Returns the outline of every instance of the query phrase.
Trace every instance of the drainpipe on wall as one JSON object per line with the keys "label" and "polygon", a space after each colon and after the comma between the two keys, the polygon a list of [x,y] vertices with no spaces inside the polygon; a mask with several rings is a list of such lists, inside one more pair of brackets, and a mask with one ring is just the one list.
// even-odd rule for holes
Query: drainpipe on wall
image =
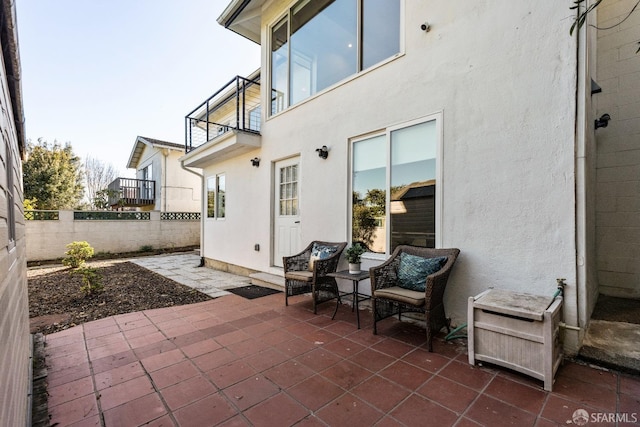
{"label": "drainpipe on wall", "polygon": [[201,178],[201,201],[202,199],[201,208],[201,221],[200,230],[201,234],[200,243],[200,252],[201,258],[199,267],[203,267],[205,265],[204,248],[204,224],[205,202],[205,198],[202,193],[205,187],[205,182],[204,175],[196,172],[184,166],[183,160],[179,162],[182,169],[193,174]]}
{"label": "drainpipe on wall", "polygon": [[[581,324],[582,316],[581,309],[587,289],[587,275],[588,267],[586,263],[587,254],[586,221],[586,197],[581,188],[586,190],[586,170],[587,166],[586,151],[586,130],[583,124],[588,122],[585,118],[587,114],[584,98],[588,61],[588,44],[586,30],[589,26],[585,25],[577,32],[575,50],[576,60],[575,100],[574,123],[574,137],[575,205],[574,219],[575,223],[575,285],[571,297],[575,305],[575,319],[562,324],[562,328],[567,332],[575,334],[576,353],[581,346],[582,332]],[[578,8],[575,13],[580,13]],[[567,316],[563,318],[567,321]]]}
{"label": "drainpipe on wall", "polygon": [[169,154],[169,149],[164,148],[162,151],[163,156],[164,160],[163,173],[163,184],[162,192],[163,206],[162,211],[167,213],[167,158]]}

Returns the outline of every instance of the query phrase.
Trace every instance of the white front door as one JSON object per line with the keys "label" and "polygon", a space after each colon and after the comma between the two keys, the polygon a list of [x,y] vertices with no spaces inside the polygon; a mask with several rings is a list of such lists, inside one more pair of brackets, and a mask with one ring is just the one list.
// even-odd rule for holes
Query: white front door
{"label": "white front door", "polygon": [[301,248],[300,232],[299,189],[300,166],[299,165],[299,157],[292,158],[275,163],[275,178],[274,182],[275,186],[274,193],[275,197],[274,210],[274,239],[273,266],[283,267],[282,261],[282,257],[291,255],[300,252]]}

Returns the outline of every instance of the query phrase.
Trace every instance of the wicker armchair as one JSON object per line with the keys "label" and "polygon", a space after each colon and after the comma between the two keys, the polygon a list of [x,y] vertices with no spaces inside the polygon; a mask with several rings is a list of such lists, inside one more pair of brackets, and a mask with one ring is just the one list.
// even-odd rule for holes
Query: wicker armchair
{"label": "wicker armchair", "polygon": [[[288,305],[288,297],[305,293],[311,292],[313,297],[313,308],[314,314],[317,313],[317,305],[335,298],[340,299],[336,279],[326,274],[336,272],[340,257],[347,244],[346,242],[334,242],[312,241],[303,251],[295,255],[283,257],[283,262],[285,277],[285,305]],[[332,255],[325,259],[316,259],[313,263],[313,269],[309,270],[309,263],[314,245],[329,246],[335,247],[336,251]]]}
{"label": "wicker armchair", "polygon": [[[378,266],[370,268],[372,304],[374,318],[373,333],[377,335],[377,322],[397,313],[399,320],[403,311],[408,312],[420,312],[425,314],[425,318],[428,350],[432,352],[432,336],[445,326],[449,332],[449,319],[446,318],[443,300],[446,285],[452,268],[459,254],[459,249],[438,249],[400,245],[394,251],[391,257],[384,263]],[[400,256],[403,252],[424,258],[447,257],[447,261],[440,270],[426,277],[426,288],[424,293],[399,287],[397,273],[400,262]]]}

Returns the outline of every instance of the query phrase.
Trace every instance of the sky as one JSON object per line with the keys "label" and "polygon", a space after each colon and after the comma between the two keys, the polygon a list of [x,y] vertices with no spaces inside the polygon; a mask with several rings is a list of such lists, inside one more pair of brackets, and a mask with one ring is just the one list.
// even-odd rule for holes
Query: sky
{"label": "sky", "polygon": [[260,67],[260,50],[258,45],[219,25],[216,20],[231,0],[17,0],[17,12],[19,47],[22,70],[22,85],[27,137],[35,143],[39,137],[51,142],[71,143],[74,153],[83,159],[89,155],[115,167],[122,176],[134,177],[135,171],[126,168],[136,137],[142,136],[184,144],[184,116],[238,74],[245,77]]}

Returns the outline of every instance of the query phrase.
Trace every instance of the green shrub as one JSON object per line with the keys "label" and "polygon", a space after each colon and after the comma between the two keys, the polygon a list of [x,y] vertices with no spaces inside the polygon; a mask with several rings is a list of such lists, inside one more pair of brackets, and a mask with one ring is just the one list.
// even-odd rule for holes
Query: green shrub
{"label": "green shrub", "polygon": [[86,267],[82,267],[73,271],[71,274],[76,274],[81,275],[83,285],[79,289],[87,295],[103,291],[102,277],[101,274],[97,272],[96,268]]}
{"label": "green shrub", "polygon": [[139,251],[142,252],[149,252],[153,251],[153,247],[150,245],[144,245],[140,247]]}
{"label": "green shrub", "polygon": [[94,255],[94,249],[90,246],[88,242],[84,241],[76,241],[66,245],[67,249],[65,253],[65,257],[62,262],[64,266],[68,266],[74,268],[78,268],[84,265],[85,261],[90,258]]}

